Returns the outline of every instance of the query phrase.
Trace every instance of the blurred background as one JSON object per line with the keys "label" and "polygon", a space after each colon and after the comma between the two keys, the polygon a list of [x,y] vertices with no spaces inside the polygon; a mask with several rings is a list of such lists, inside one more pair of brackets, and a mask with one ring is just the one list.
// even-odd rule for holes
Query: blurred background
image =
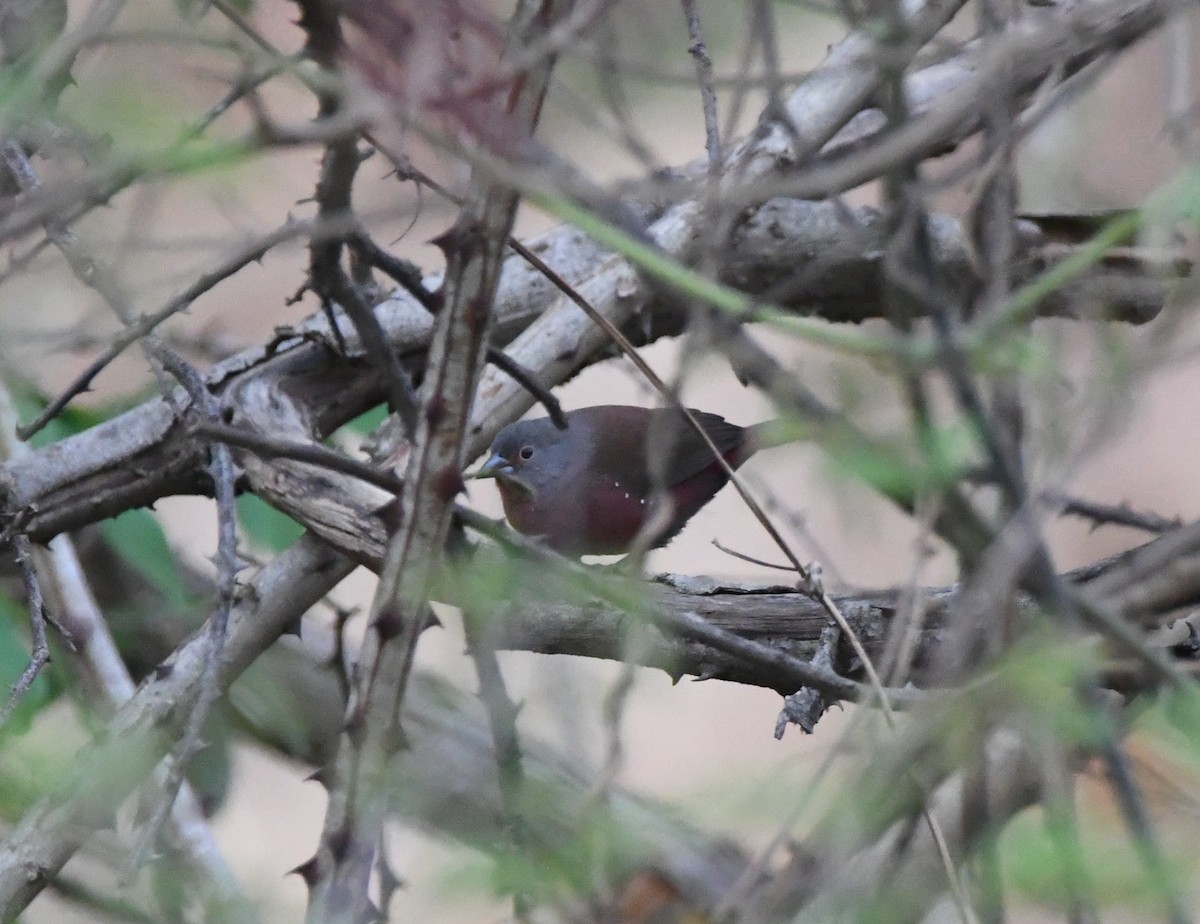
{"label": "blurred background", "polygon": [[[1197,329],[1187,304],[1143,328],[1042,320],[1055,351],[1035,405],[1043,455],[1033,461],[1078,496],[1190,520],[1200,515]],[[780,698],[767,690],[639,670],[623,721],[622,786],[671,801],[697,825],[754,849],[776,834],[781,815],[838,739],[847,714],[834,710],[809,738],[793,728],[778,742],[772,735]],[[1022,209],[1039,212],[1135,207],[1187,166],[1169,122],[1181,73],[1191,101],[1196,85],[1197,19],[1193,14],[1128,51],[1091,86],[1032,132],[1019,152]],[[613,92],[592,49],[568,56],[540,131],[551,147],[603,185],[641,179],[649,168],[684,164],[704,155],[704,127],[682,14],[677,4],[626,2],[613,9],[603,45],[620,74],[620,101],[642,157],[613,126]],[[194,174],[139,185],[83,218],[76,231],[113,266],[142,310],[159,305],[232,242],[277,227],[289,214],[308,215],[320,150],[300,147]],[[82,54],[60,106],[69,119],[122,151],[154,151],[220,99],[241,63],[225,46],[236,30],[214,12],[186,21],[169,4],[130,2],[113,35]],[[953,560],[943,547],[927,548],[913,522],[840,472],[815,448],[797,444],[756,455],[743,472],[805,558],[820,564],[831,590],[953,582]],[[287,874],[314,854],[325,807],[325,789],[306,780],[311,770],[237,744],[215,829],[222,846],[271,922],[299,920],[307,899],[303,881]],[[0,372],[50,396],[86,365],[119,326],[107,309],[48,249],[4,277],[0,297]],[[170,339],[202,365],[269,339],[277,325],[295,324],[318,307],[311,293],[290,301],[305,276],[307,252],[294,242],[219,285],[170,326]],[[579,658],[500,653],[511,694],[521,705],[520,730],[599,766],[607,744],[603,706],[621,666]],[[395,866],[408,882],[392,904],[395,920],[479,921],[504,919],[508,906],[493,897],[486,859],[418,832],[396,827],[389,838]],[[731,490],[726,490],[649,562],[650,570],[778,582],[787,576],[729,557],[712,540],[772,561],[775,549]],[[456,212],[434,193],[398,181],[378,156],[363,166],[355,194],[378,240],[434,275],[443,257],[429,241],[450,225]],[[758,330],[755,335],[820,394],[885,423],[900,410],[843,358]],[[845,32],[835,15],[798,3],[774,2],[783,73],[799,77]],[[682,384],[687,404],[747,425],[773,416],[770,404],[713,359],[691,369]],[[153,512],[175,553],[192,568],[211,574],[217,522],[210,500],[182,497],[165,500]],[[628,360],[611,360],[589,369],[557,392],[567,410],[597,403],[654,403],[654,396]],[[1067,570],[1143,541],[1134,531],[1060,518],[1046,524],[1057,566]],[[1158,741],[1141,756],[1166,779],[1159,794],[1181,841],[1198,835],[1193,770]],[[419,664],[471,691],[477,683],[455,612],[445,609],[418,647]],[[698,5],[718,76],[740,73],[749,5],[708,0]],[[131,349],[76,404],[87,412],[108,413],[155,393],[143,357]],[[280,48],[291,53],[303,44],[291,3],[260,0],[246,12],[250,22]],[[65,707],[59,723],[39,724],[22,749],[67,759],[84,736]],[[738,96],[728,85],[719,92],[723,135],[732,139],[751,128],[764,100],[757,88]],[[280,80],[263,88],[260,104],[281,120],[295,123],[314,114],[310,96]],[[409,154],[422,169],[457,190],[469,176],[464,166],[413,137]],[[366,610],[375,580],[360,569],[333,594],[339,607]],[[1097,788],[1084,788],[1099,844],[1121,835]],[[662,341],[644,351],[649,363],[668,381],[677,373],[679,344]],[[967,184],[950,182],[934,195],[938,208],[961,215],[974,192]],[[46,895],[22,919],[33,922],[74,920],[75,910]],[[472,484],[468,501],[493,517],[501,512],[493,485]],[[522,239],[552,226],[548,216],[523,206],[516,231]],[[234,138],[250,124],[240,106],[216,122],[215,134]],[[970,145],[929,169],[930,179],[950,177],[973,151]],[[71,175],[77,166],[68,159],[40,163],[46,184]],[[869,185],[845,197],[853,205],[875,203],[879,190]],[[969,4],[958,33],[969,34],[976,15]],[[16,244],[14,259],[32,251],[33,239]],[[1074,439],[1054,439],[1067,419]],[[1020,920],[1040,920],[1033,902]]]}

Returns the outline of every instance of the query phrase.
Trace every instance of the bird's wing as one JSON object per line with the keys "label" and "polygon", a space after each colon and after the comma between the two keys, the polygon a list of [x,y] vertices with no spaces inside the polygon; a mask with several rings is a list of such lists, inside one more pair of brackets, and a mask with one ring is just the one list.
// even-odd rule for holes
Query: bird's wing
{"label": "bird's wing", "polygon": [[[588,413],[593,442],[589,459],[594,476],[603,480],[612,479],[619,481],[620,487],[644,497],[651,491],[651,481],[645,461],[655,449],[646,443],[660,433],[674,441],[666,467],[668,486],[679,484],[700,472],[715,462],[711,450],[679,412],[672,409],[649,410],[609,407],[595,407],[573,412],[578,415]],[[720,415],[692,410],[693,414],[725,457],[745,443],[744,428],[727,422]],[[633,458],[643,460],[641,465],[630,464]],[[668,429],[668,423],[677,428],[673,433]]]}
{"label": "bird's wing", "polygon": [[[676,415],[680,429],[675,438],[675,444],[672,448],[670,463],[667,468],[671,484],[678,484],[697,474],[715,462],[712,450],[681,415]],[[720,415],[692,410],[692,413],[722,455],[727,457],[745,442],[744,428],[728,422]]]}

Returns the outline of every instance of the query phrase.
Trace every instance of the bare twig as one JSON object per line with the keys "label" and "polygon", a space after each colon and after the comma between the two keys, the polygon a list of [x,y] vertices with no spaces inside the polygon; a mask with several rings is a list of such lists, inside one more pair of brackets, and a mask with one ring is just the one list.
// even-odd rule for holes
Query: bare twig
{"label": "bare twig", "polygon": [[696,79],[700,90],[705,129],[706,149],[710,167],[713,171],[718,170],[722,159],[716,95],[713,84],[713,64],[704,39],[699,13],[695,0],[681,0],[690,41],[688,51],[695,61]]}
{"label": "bare twig", "polygon": [[6,724],[24,696],[28,693],[44,666],[48,663],[50,657],[45,628],[46,620],[43,595],[33,560],[31,544],[25,534],[18,534],[14,539],[13,546],[17,563],[21,572],[25,589],[32,641],[32,649],[29,662],[11,688],[4,704],[0,711],[0,727]]}
{"label": "bare twig", "polygon": [[[114,711],[134,695],[136,687],[120,654],[89,585],[71,539],[61,534],[50,541],[47,568],[63,612],[64,631],[82,643],[68,646],[69,657],[79,666],[82,681],[97,693],[98,701]],[[186,860],[199,874],[192,877],[213,901],[212,912],[243,924],[256,919],[209,827],[197,796],[185,780],[180,787],[179,797],[171,805],[170,825],[175,842]],[[30,454],[31,450],[21,441],[7,442],[3,435],[13,428],[16,417],[7,388],[0,382],[0,449],[7,455]],[[155,774],[159,787],[167,784],[166,768],[158,767]]]}
{"label": "bare twig", "polygon": [[[190,710],[180,739],[175,750],[161,798],[147,823],[135,862],[140,864],[149,854],[183,784],[185,771],[190,761],[203,746],[203,731],[213,705],[220,694],[219,673],[222,651],[226,641],[230,616],[235,602],[237,573],[243,568],[238,556],[234,482],[236,476],[228,445],[218,444],[212,448],[209,466],[216,500],[218,525],[218,545],[214,560],[217,567],[217,605],[208,626],[206,668],[197,697]],[[220,418],[217,402],[207,390],[199,374],[164,348],[158,350],[151,346],[166,368],[184,387],[197,410],[208,419],[214,421]]]}
{"label": "bare twig", "polygon": [[1127,503],[1118,505],[1104,504],[1080,498],[1057,494],[1047,499],[1060,508],[1062,514],[1081,517],[1092,521],[1095,526],[1111,525],[1124,526],[1157,534],[1180,528],[1183,524],[1179,517],[1172,518],[1164,517],[1154,513],[1134,510]]}
{"label": "bare twig", "polygon": [[[341,260],[345,239],[332,238],[313,242],[310,246],[310,284],[321,300],[335,338],[341,343],[341,334],[332,311],[332,304],[339,304],[357,331],[370,360],[376,367],[386,387],[392,410],[398,415],[409,438],[416,432],[417,396],[411,380],[394,353],[388,349],[382,329],[362,287],[353,282],[342,267]],[[362,159],[358,151],[358,132],[350,132],[335,138],[326,146],[314,197],[320,218],[346,220],[356,226],[351,198],[354,178]],[[339,18],[320,9],[320,4],[305,3],[301,5],[308,49],[324,69],[331,71],[336,67],[335,56],[341,47],[342,37]],[[319,90],[318,95],[320,117],[333,118],[344,108],[341,94],[333,90]],[[362,235],[356,227],[353,235]]]}
{"label": "bare twig", "polygon": [[489,346],[487,353],[488,362],[500,369],[514,379],[544,407],[548,415],[561,430],[567,427],[566,417],[558,400],[550,391],[538,382],[533,372],[523,367],[498,347]]}
{"label": "bare twig", "polygon": [[[116,713],[106,735],[99,738],[73,761],[65,779],[47,792],[0,844],[0,916],[11,919],[35,897],[95,829],[112,824],[114,810],[167,753],[186,721],[186,712],[179,704],[194,702],[206,684],[210,653],[209,632],[206,628],[175,653],[166,669],[142,687]],[[303,540],[256,575],[231,613],[228,637],[220,657],[219,678],[223,689],[279,636],[281,629],[318,600],[353,567],[316,542]]]}
{"label": "bare twig", "polygon": [[404,483],[392,472],[349,457],[318,443],[301,443],[254,432],[250,430],[200,420],[191,425],[192,432],[222,443],[250,450],[265,458],[285,458],[309,463],[358,478],[389,491],[398,492]]}
{"label": "bare twig", "polygon": [[314,233],[318,225],[312,222],[289,221],[276,230],[254,240],[236,251],[214,268],[202,274],[182,292],[152,314],[142,315],[122,329],[109,346],[29,423],[17,428],[20,439],[27,440],[42,429],[62,411],[73,398],[87,390],[97,375],[101,372],[129,346],[153,331],[161,324],[173,316],[188,309],[196,299],[249,264],[259,260],[279,243]]}

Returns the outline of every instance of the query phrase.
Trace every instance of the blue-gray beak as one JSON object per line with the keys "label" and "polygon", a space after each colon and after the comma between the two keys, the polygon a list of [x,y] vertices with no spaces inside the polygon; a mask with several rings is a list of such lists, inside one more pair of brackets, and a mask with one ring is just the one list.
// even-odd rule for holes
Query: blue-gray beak
{"label": "blue-gray beak", "polygon": [[498,453],[493,452],[478,470],[468,476],[473,479],[496,478],[512,478],[516,473],[510,462]]}

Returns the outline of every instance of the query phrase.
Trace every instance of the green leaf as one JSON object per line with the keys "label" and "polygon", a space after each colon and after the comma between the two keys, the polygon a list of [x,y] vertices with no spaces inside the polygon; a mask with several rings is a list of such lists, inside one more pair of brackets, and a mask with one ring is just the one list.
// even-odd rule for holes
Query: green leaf
{"label": "green leaf", "polygon": [[174,556],[159,523],[148,510],[129,510],[115,518],[103,521],[99,525],[104,538],[127,563],[150,582],[166,599],[172,607],[182,608],[189,604],[190,598],[184,587]]}
{"label": "green leaf", "polygon": [[304,531],[303,527],[293,519],[275,509],[255,495],[247,494],[238,497],[236,503],[238,520],[247,537],[254,543],[274,552],[281,552],[296,541]]}
{"label": "green leaf", "polygon": [[889,497],[913,498],[923,491],[937,490],[956,482],[976,457],[977,441],[972,428],[964,423],[927,431],[920,447],[905,441],[866,440],[859,438],[835,440],[826,447],[833,475],[860,480]]}
{"label": "green leaf", "polygon": [[381,403],[348,422],[344,426],[344,428],[360,436],[367,436],[379,426],[387,415],[387,405]]}
{"label": "green leaf", "polygon": [[[1130,920],[1145,920],[1149,910],[1160,906],[1162,895],[1161,885],[1154,882],[1124,833],[1085,818],[1081,819],[1081,833],[1061,830],[1029,813],[1007,828],[1000,842],[1001,866],[1012,887],[1027,899],[1042,905],[1061,908],[1071,899],[1069,865],[1083,866],[1089,897],[1099,909],[1123,907],[1131,911]],[[1183,869],[1173,868],[1168,871],[1177,888],[1183,880]]]}

